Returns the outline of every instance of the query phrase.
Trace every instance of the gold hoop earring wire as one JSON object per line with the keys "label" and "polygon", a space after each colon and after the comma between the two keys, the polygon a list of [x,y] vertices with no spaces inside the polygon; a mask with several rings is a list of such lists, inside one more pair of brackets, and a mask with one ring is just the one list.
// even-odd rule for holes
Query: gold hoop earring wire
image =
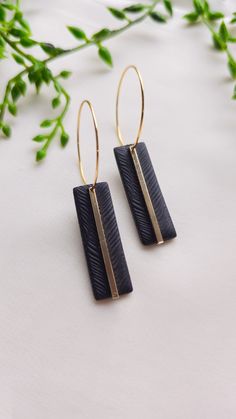
{"label": "gold hoop earring wire", "polygon": [[123,146],[125,143],[121,131],[119,121],[119,102],[121,89],[123,80],[128,70],[133,69],[137,75],[138,77],[140,87],[141,97],[141,107],[140,120],[137,135],[133,145],[132,148],[135,148],[140,138],[141,132],[143,127],[144,111],[144,92],[143,81],[140,73],[138,69],[135,65],[128,65],[124,70],[121,76],[118,86],[117,94],[116,99],[116,130],[119,141]]}
{"label": "gold hoop earring wire", "polygon": [[85,185],[88,184],[84,172],[80,149],[80,132],[81,118],[82,110],[85,104],[87,104],[90,110],[92,117],[95,132],[96,146],[96,160],[95,173],[94,180],[92,185],[91,190],[94,190],[95,187],[97,182],[98,177],[99,163],[99,147],[98,128],[95,113],[92,105],[90,101],[86,100],[85,100],[81,103],[78,114],[77,127],[77,141],[78,159],[80,172],[82,180]]}

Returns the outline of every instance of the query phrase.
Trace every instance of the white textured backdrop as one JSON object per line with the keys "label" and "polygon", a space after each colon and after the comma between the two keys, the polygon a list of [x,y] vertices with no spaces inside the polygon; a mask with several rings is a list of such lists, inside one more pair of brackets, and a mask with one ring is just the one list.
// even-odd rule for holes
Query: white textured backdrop
{"label": "white textured backdrop", "polygon": [[[65,122],[72,139],[64,151],[55,141],[48,154],[48,159],[38,166],[34,162],[35,144],[29,140],[38,132],[38,123],[50,114],[49,93],[44,89],[39,97],[31,95],[22,101],[18,118],[13,121],[13,137],[0,142],[0,244],[1,264],[0,289],[0,419],[236,419],[236,343],[235,328],[236,306],[236,194],[236,103],[230,100],[233,85],[229,78],[224,57],[212,49],[208,31],[199,25],[188,29],[181,18],[184,9],[190,7],[190,1],[184,0],[175,3],[179,8],[174,19],[164,26],[148,21],[108,43],[114,58],[114,68],[111,72],[97,58],[96,51],[92,48],[54,63],[53,68],[60,70],[66,67],[73,70],[73,76],[65,83],[72,97],[72,103]],[[97,304],[93,300],[74,207],[72,188],[80,183],[75,146],[76,115],[80,101],[88,97],[94,104],[100,129],[101,155],[100,179],[109,182],[125,251],[134,287],[133,294],[116,302]],[[141,69],[145,85],[146,111],[143,134],[178,233],[178,239],[162,247],[145,248],[139,243],[115,163],[112,150],[117,144],[114,128],[114,98],[120,71],[131,62]],[[75,42],[63,27],[67,24],[82,26],[89,33],[105,25],[117,25],[116,21],[106,12],[102,1],[80,0],[31,2],[24,0],[23,5],[31,22],[36,37],[70,46]],[[132,129],[131,103],[136,103],[136,95],[124,101],[127,129]],[[15,67],[5,63],[0,67],[1,89]],[[233,11],[234,2],[217,0],[215,4],[229,13]],[[93,138],[86,145],[88,153],[93,147]]]}

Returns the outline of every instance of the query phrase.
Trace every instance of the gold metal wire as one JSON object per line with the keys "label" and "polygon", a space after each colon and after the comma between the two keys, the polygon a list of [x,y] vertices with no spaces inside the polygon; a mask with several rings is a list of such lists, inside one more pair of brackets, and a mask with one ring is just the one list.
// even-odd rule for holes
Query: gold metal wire
{"label": "gold metal wire", "polygon": [[124,78],[126,74],[129,69],[133,69],[136,73],[137,74],[140,86],[141,96],[141,107],[140,120],[137,134],[136,138],[132,147],[134,147],[137,145],[140,138],[141,133],[143,125],[144,111],[144,92],[143,81],[140,73],[138,69],[135,65],[130,65],[126,67],[122,73],[118,86],[117,94],[116,99],[116,130],[119,141],[123,146],[125,143],[121,131],[119,121],[119,101],[122,83]]}
{"label": "gold metal wire", "polygon": [[78,157],[80,173],[83,181],[85,185],[88,184],[84,172],[80,149],[80,134],[81,116],[82,110],[84,105],[87,104],[91,112],[95,132],[96,144],[96,163],[94,180],[91,189],[92,191],[95,187],[97,182],[98,177],[99,163],[99,147],[98,128],[96,118],[93,106],[89,100],[85,100],[81,103],[78,114],[77,127],[77,141]]}

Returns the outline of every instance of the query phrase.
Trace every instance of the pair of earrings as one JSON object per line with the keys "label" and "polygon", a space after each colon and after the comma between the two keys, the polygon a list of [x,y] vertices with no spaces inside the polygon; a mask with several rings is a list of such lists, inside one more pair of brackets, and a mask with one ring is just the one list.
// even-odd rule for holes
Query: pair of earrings
{"label": "pair of earrings", "polygon": [[[98,129],[95,115],[92,105],[88,100],[84,100],[80,105],[78,117],[77,136],[78,155],[80,172],[84,185],[73,189],[75,204],[93,292],[96,300],[108,298],[117,299],[120,295],[130,293],[133,289],[120,236],[109,187],[106,182],[97,182],[99,163],[99,146]],[[122,73],[118,87],[116,103],[116,130],[121,146],[115,148],[114,152],[117,164],[125,191],[141,242],[145,245],[156,244],[161,244],[170,239],[176,237],[176,232],[157,180],[145,143],[139,141],[143,124],[144,110],[144,92],[142,79],[139,70],[134,65],[130,65]],[[140,121],[137,136],[133,144],[125,145],[119,123],[119,100],[123,79],[129,69],[133,69],[138,76],[141,93],[141,110]],[[92,116],[96,140],[96,164],[94,180],[92,184],[87,184],[82,163],[80,149],[80,123],[82,110],[85,103],[89,107]]]}

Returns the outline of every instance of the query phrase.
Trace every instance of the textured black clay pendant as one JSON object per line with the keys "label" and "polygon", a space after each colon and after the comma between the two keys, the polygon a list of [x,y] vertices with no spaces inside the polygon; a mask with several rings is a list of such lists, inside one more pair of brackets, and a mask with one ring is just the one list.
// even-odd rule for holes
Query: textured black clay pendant
{"label": "textured black clay pendant", "polygon": [[[85,185],[73,188],[75,204],[86,258],[92,287],[95,299],[99,300],[107,298],[118,299],[120,295],[131,292],[132,286],[121,240],[115,215],[111,196],[108,184],[104,182],[97,183],[98,174],[99,152],[98,132],[96,120],[93,108],[90,102],[86,100],[82,102],[79,110],[77,138],[80,173]],[[92,114],[96,137],[96,168],[95,179],[93,184],[88,185],[85,178],[82,164],[80,151],[79,132],[81,112],[85,102],[89,107]]]}
{"label": "textured black clay pendant", "polygon": [[[161,244],[168,240],[176,237],[176,232],[167,207],[162,194],[148,151],[144,142],[139,143],[139,139],[143,125],[144,107],[144,94],[142,78],[138,69],[133,65],[126,68],[122,74],[118,88],[116,103],[116,121],[117,133],[121,146],[114,149],[114,153],[122,181],[130,207],[138,232],[141,241],[144,245],[157,244]],[[134,144],[124,145],[124,143],[119,125],[119,111],[118,111],[120,91],[122,82],[126,73],[130,68],[134,69],[138,76],[141,90],[142,104],[140,123],[136,140]]]}

